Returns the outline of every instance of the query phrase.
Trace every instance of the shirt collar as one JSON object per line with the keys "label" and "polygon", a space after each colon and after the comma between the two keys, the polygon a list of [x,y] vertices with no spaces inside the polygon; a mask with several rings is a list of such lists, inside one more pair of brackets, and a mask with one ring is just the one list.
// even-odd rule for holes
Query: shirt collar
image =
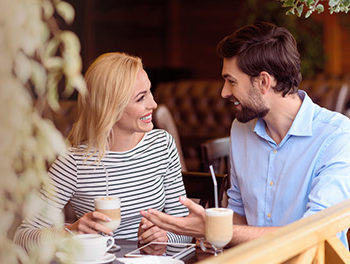
{"label": "shirt collar", "polygon": [[[302,101],[302,104],[287,134],[287,135],[302,136],[312,136],[312,122],[314,114],[315,109],[315,105],[305,91],[299,89],[298,94]],[[265,127],[265,123],[263,119],[259,118],[256,122],[255,126],[253,126],[254,132],[262,138],[269,139]]]}

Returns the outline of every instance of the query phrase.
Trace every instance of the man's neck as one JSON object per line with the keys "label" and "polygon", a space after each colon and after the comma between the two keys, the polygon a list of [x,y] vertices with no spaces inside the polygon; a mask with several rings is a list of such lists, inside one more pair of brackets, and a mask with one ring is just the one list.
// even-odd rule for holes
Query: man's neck
{"label": "man's neck", "polygon": [[275,94],[271,104],[270,105],[270,110],[268,114],[263,118],[265,122],[266,126],[266,131],[271,138],[278,144],[281,142],[288,132],[300,108],[302,101],[296,92],[296,94],[288,95],[283,97],[279,94]]}

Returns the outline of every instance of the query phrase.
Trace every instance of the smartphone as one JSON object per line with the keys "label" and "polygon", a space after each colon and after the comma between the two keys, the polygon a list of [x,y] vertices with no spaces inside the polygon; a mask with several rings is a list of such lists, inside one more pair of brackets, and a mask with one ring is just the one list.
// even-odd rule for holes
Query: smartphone
{"label": "smartphone", "polygon": [[195,251],[195,244],[179,243],[156,242],[151,242],[135,250],[131,251],[126,254],[125,253],[125,257],[133,257],[154,256],[166,256],[171,257],[175,259],[180,259],[186,256]]}

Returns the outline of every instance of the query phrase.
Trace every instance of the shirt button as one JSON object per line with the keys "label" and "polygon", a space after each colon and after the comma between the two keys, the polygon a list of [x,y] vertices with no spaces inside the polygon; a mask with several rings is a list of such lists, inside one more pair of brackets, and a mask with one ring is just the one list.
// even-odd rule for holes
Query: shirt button
{"label": "shirt button", "polygon": [[270,181],[270,186],[272,186],[274,184],[273,181]]}
{"label": "shirt button", "polygon": [[273,153],[276,154],[277,152],[276,148],[275,150],[274,148]]}
{"label": "shirt button", "polygon": [[267,217],[270,218],[271,216],[270,212],[269,214],[268,212]]}

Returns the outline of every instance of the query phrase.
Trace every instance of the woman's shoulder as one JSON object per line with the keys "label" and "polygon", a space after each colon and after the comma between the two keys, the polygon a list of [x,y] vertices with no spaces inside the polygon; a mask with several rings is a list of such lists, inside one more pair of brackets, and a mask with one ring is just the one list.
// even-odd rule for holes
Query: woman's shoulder
{"label": "woman's shoulder", "polygon": [[69,155],[73,155],[71,156],[78,155],[84,153],[84,151],[86,151],[87,146],[85,145],[81,145],[77,146],[72,146],[68,147],[66,152],[68,156]]}
{"label": "woman's shoulder", "polygon": [[165,140],[163,141],[169,142],[173,140],[173,139],[170,133],[165,130],[161,129],[154,129],[147,133],[147,138],[152,139]]}
{"label": "woman's shoulder", "polygon": [[66,160],[74,161],[75,162],[85,156],[86,156],[86,150],[87,146],[85,145],[80,145],[78,146],[71,146],[67,148],[65,152],[60,155],[59,154],[59,158]]}
{"label": "woman's shoulder", "polygon": [[147,137],[147,142],[152,144],[159,143],[163,145],[168,149],[174,148],[173,147],[174,143],[174,139],[170,133],[165,130],[161,129],[153,129],[152,131],[148,132]]}

